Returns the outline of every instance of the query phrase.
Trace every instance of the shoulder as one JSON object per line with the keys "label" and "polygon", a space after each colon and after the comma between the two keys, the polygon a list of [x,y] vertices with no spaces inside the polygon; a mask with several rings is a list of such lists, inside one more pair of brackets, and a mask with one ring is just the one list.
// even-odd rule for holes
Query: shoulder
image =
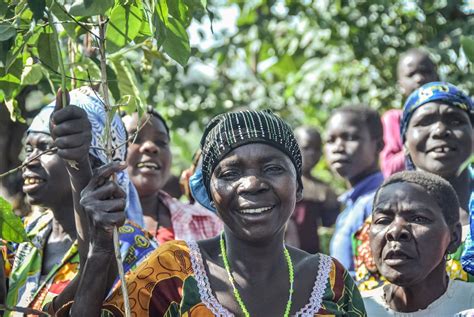
{"label": "shoulder", "polygon": [[383,298],[384,293],[383,286],[376,288],[369,291],[362,292],[363,299],[365,308],[367,312],[368,316],[378,316],[391,315],[390,312],[391,311],[386,304]]}

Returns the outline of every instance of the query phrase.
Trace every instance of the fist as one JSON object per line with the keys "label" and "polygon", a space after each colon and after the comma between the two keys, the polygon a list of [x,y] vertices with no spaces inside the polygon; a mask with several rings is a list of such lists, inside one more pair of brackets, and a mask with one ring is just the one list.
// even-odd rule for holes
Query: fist
{"label": "fist", "polygon": [[[62,101],[62,91],[58,90],[55,109],[51,117],[50,127],[52,139],[54,139],[55,145],[58,149],[57,154],[62,158],[66,160],[81,161],[87,158],[92,138],[91,125],[88,119],[87,114],[84,110],[74,105],[69,105],[63,108]],[[66,90],[67,98],[67,103],[69,103],[69,95]]]}

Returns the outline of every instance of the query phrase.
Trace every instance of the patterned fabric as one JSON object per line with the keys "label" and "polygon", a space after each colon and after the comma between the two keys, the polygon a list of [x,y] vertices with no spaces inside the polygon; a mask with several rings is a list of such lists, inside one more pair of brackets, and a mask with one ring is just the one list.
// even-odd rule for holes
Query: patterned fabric
{"label": "patterned fabric", "polygon": [[223,226],[222,222],[217,215],[202,206],[183,203],[163,191],[159,191],[158,196],[160,200],[169,210],[171,215],[172,231],[175,235],[173,236],[168,235],[167,240],[162,241],[179,240],[198,240],[210,238],[216,236],[223,230]]}
{"label": "patterned fabric", "polygon": [[342,195],[338,200],[346,207],[338,217],[336,222],[335,231],[330,244],[330,255],[340,261],[344,267],[354,274],[354,265],[352,243],[352,236],[364,223],[365,219],[371,214],[373,197],[377,188],[383,183],[383,176],[379,171],[367,177],[354,186],[351,190]]}
{"label": "patterned fabric", "polygon": [[471,194],[469,204],[469,210],[470,220],[469,231],[465,242],[465,246],[462,252],[461,261],[463,269],[473,275],[474,275],[474,242],[471,237],[474,237],[474,185],[473,187],[474,181],[474,168],[470,165],[469,169],[471,180]]}
{"label": "patterned fabric", "polygon": [[424,105],[431,102],[438,101],[446,102],[448,104],[466,111],[471,117],[474,115],[474,105],[470,97],[468,96],[455,86],[446,82],[431,82],[422,86],[413,92],[408,98],[403,108],[403,116],[402,116],[400,132],[403,144],[405,141],[405,135],[408,128],[408,124],[415,110]]}
{"label": "patterned fabric", "polygon": [[[201,317],[224,316],[234,316],[216,300],[209,285],[209,281],[203,265],[199,248],[195,242],[174,241],[163,245],[158,249],[133,273],[129,276],[127,285],[131,304],[132,315],[144,317],[149,316],[162,316],[171,317],[184,316],[188,317],[197,316]],[[307,305],[298,312],[297,316],[319,316],[323,315],[366,316],[361,296],[349,275],[339,263],[324,255],[319,255],[318,275],[315,281],[313,291]],[[123,299],[119,288],[103,306],[102,316],[124,316],[123,307]],[[58,310],[58,317],[67,315],[71,303]]]}
{"label": "patterned fabric", "polygon": [[[6,303],[11,306],[29,307],[41,310],[44,305],[48,303],[65,288],[78,272],[79,258],[76,241],[67,251],[60,262],[45,276],[41,276],[41,269],[43,261],[44,248],[52,228],[53,215],[51,211],[47,211],[28,225],[26,229],[27,235],[31,242],[25,242],[18,245],[11,272],[9,276],[9,288]],[[127,223],[119,229],[119,237],[121,244],[121,252],[125,272],[129,271],[143,261],[157,246],[151,237],[143,232],[140,228],[132,223]],[[15,316],[14,313],[6,313],[6,316]]]}
{"label": "patterned fabric", "polygon": [[209,185],[212,172],[222,158],[234,149],[240,146],[251,143],[264,143],[277,148],[287,155],[293,163],[296,169],[299,183],[301,184],[301,175],[302,159],[300,150],[297,142],[293,134],[292,128],[280,118],[268,110],[262,111],[242,111],[225,113],[213,118],[204,131],[201,141],[202,157],[202,165],[203,183],[210,198],[210,192]]}
{"label": "patterned fabric", "polygon": [[[106,149],[105,139],[103,137],[106,128],[107,114],[105,110],[103,102],[98,95],[92,88],[86,86],[73,90],[69,93],[70,97],[70,104],[75,105],[85,111],[91,124],[92,131],[92,138],[89,153],[96,158],[103,164],[108,162],[106,152],[101,149]],[[143,215],[136,190],[130,180],[126,171],[121,171],[117,173],[117,182],[127,194],[126,210],[127,218],[140,225],[143,226]],[[114,150],[112,154],[112,160],[117,161],[124,161],[127,153],[126,142],[127,136],[125,128],[119,116],[115,114],[111,122],[111,127],[110,131],[111,137],[111,145]],[[43,108],[39,114],[34,119],[27,131],[28,133],[37,132],[50,135],[50,118],[55,106],[55,101]]]}

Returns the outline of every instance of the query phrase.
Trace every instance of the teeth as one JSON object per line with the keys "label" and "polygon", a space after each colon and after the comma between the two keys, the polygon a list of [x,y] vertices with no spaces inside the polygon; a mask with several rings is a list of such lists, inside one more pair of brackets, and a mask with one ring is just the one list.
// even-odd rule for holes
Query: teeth
{"label": "teeth", "polygon": [[141,162],[137,164],[137,167],[140,168],[146,167],[147,168],[155,169],[159,169],[158,165],[156,163],[152,162]]}
{"label": "teeth", "polygon": [[28,185],[37,184],[44,182],[42,179],[36,178],[31,178],[29,177],[24,179],[24,184]]}
{"label": "teeth", "polygon": [[434,152],[439,153],[445,153],[451,150],[451,148],[447,147],[437,147],[439,148],[435,148],[434,151]]}
{"label": "teeth", "polygon": [[262,213],[271,209],[273,207],[261,207],[263,208],[259,208],[253,209],[252,208],[246,209],[241,209],[240,211],[241,213],[252,214]]}

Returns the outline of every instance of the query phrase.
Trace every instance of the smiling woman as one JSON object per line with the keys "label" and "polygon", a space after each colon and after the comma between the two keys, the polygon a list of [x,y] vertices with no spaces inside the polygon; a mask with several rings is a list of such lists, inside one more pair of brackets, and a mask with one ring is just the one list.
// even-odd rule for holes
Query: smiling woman
{"label": "smiling woman", "polygon": [[[301,155],[291,127],[271,112],[242,111],[220,115],[212,120],[206,128],[201,143],[203,161],[202,168],[204,187],[225,225],[221,235],[207,240],[170,242],[161,246],[128,280],[130,301],[133,313],[138,316],[312,316],[328,315],[366,316],[360,295],[347,271],[335,260],[328,256],[320,254],[312,255],[284,244],[285,227],[297,201],[301,198]],[[100,305],[91,304],[93,298],[105,298],[104,286],[83,282],[87,287],[79,287],[71,311],[71,316],[95,316],[100,314]],[[102,307],[103,316],[123,316],[123,298],[116,292]],[[92,262],[84,266],[82,273],[82,281],[93,280],[102,263]],[[105,262],[99,253],[89,256]],[[67,313],[70,305],[64,307],[61,313]]]}

